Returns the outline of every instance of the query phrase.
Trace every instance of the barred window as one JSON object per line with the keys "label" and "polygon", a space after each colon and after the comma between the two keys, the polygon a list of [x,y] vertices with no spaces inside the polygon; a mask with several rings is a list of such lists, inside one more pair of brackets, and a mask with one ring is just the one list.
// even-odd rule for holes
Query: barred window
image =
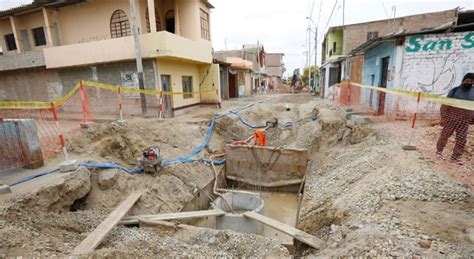
{"label": "barred window", "polygon": [[183,91],[184,93],[183,98],[185,99],[192,98],[193,96],[193,87],[192,76],[182,76]]}
{"label": "barred window", "polygon": [[130,24],[126,14],[124,11],[119,9],[115,11],[112,15],[110,22],[110,26],[111,36],[112,38],[116,38],[123,37],[131,35],[131,33]]}
{"label": "barred window", "polygon": [[[156,30],[157,31],[161,31],[162,29],[161,24],[161,20],[159,14],[159,13],[155,8]],[[149,33],[151,32],[150,23],[149,12],[147,7],[146,12],[146,20],[147,32]]]}
{"label": "barred window", "polygon": [[201,8],[200,10],[200,14],[201,32],[201,36],[203,39],[210,40],[209,25],[209,14],[203,10]]}

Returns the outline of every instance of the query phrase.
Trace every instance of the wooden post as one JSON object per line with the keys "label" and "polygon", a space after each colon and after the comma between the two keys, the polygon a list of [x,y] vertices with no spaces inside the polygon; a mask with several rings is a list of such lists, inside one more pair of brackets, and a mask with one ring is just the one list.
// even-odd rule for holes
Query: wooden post
{"label": "wooden post", "polygon": [[418,107],[420,102],[421,96],[421,92],[418,92],[417,97],[417,102],[415,111],[413,116],[412,125],[412,129],[416,128],[415,127],[417,117]]}

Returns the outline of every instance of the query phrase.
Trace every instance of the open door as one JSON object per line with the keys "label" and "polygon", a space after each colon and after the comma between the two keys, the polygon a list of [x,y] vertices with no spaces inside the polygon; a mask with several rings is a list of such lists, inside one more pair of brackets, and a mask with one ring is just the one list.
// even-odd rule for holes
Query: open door
{"label": "open door", "polygon": [[[164,113],[165,118],[169,118],[174,117],[174,114],[172,106],[172,96],[170,95],[163,95]],[[170,92],[172,91],[171,82],[171,76],[169,75],[161,75],[161,78],[162,88],[164,92]]]}
{"label": "open door", "polygon": [[[388,69],[389,65],[390,57],[384,57],[386,58],[382,58],[382,66],[381,77],[379,87],[383,88],[387,88],[388,74]],[[386,94],[383,92],[379,92],[378,112],[377,113],[379,116],[384,115],[385,101]]]}
{"label": "open door", "polygon": [[229,73],[229,98],[235,98],[239,96],[237,96],[236,79],[236,75],[231,73]]}

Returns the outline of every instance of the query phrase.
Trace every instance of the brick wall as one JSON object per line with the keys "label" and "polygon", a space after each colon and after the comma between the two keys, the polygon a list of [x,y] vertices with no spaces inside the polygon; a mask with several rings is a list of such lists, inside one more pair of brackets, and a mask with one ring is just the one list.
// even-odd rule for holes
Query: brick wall
{"label": "brick wall", "polygon": [[370,22],[345,26],[344,30],[343,49],[343,54],[347,55],[354,49],[367,41],[367,33],[377,31],[379,36],[385,36],[391,33],[403,30],[407,32],[416,32],[428,28],[434,28],[447,23],[456,21],[456,10],[450,10],[441,12],[423,14],[403,17],[395,19]]}

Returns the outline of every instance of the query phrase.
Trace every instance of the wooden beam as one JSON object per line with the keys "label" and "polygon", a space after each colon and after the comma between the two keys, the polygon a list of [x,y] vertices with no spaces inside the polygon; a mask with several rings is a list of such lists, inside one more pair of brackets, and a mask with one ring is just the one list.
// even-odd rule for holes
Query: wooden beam
{"label": "wooden beam", "polygon": [[95,248],[99,245],[106,235],[111,231],[133,206],[138,200],[142,194],[141,192],[134,192],[128,196],[126,200],[121,203],[105,220],[76,247],[72,253],[72,255],[80,255],[87,254],[93,252]]}
{"label": "wooden beam", "polygon": [[254,186],[258,186],[268,188],[272,188],[285,187],[295,185],[301,185],[304,181],[304,179],[284,180],[272,181],[274,182],[269,183],[250,180],[233,176],[227,174],[226,178],[230,180],[237,181],[246,184]]}
{"label": "wooden beam", "polygon": [[175,228],[189,230],[193,231],[197,231],[205,229],[205,228],[193,226],[185,224],[179,224],[171,222],[159,220],[146,220],[143,219],[139,220],[140,227],[162,227]]}
{"label": "wooden beam", "polygon": [[121,221],[120,224],[127,225],[134,224],[138,224],[140,220],[181,220],[186,219],[199,218],[213,216],[221,216],[225,214],[223,210],[215,209],[213,210],[209,210],[195,211],[187,212],[169,213],[163,214],[145,215],[141,215],[128,217]]}
{"label": "wooden beam", "polygon": [[295,238],[296,239],[316,249],[320,249],[323,243],[322,240],[314,236],[295,228],[275,220],[257,213],[251,211],[243,213],[243,215],[248,218],[256,220],[268,226],[276,229]]}

